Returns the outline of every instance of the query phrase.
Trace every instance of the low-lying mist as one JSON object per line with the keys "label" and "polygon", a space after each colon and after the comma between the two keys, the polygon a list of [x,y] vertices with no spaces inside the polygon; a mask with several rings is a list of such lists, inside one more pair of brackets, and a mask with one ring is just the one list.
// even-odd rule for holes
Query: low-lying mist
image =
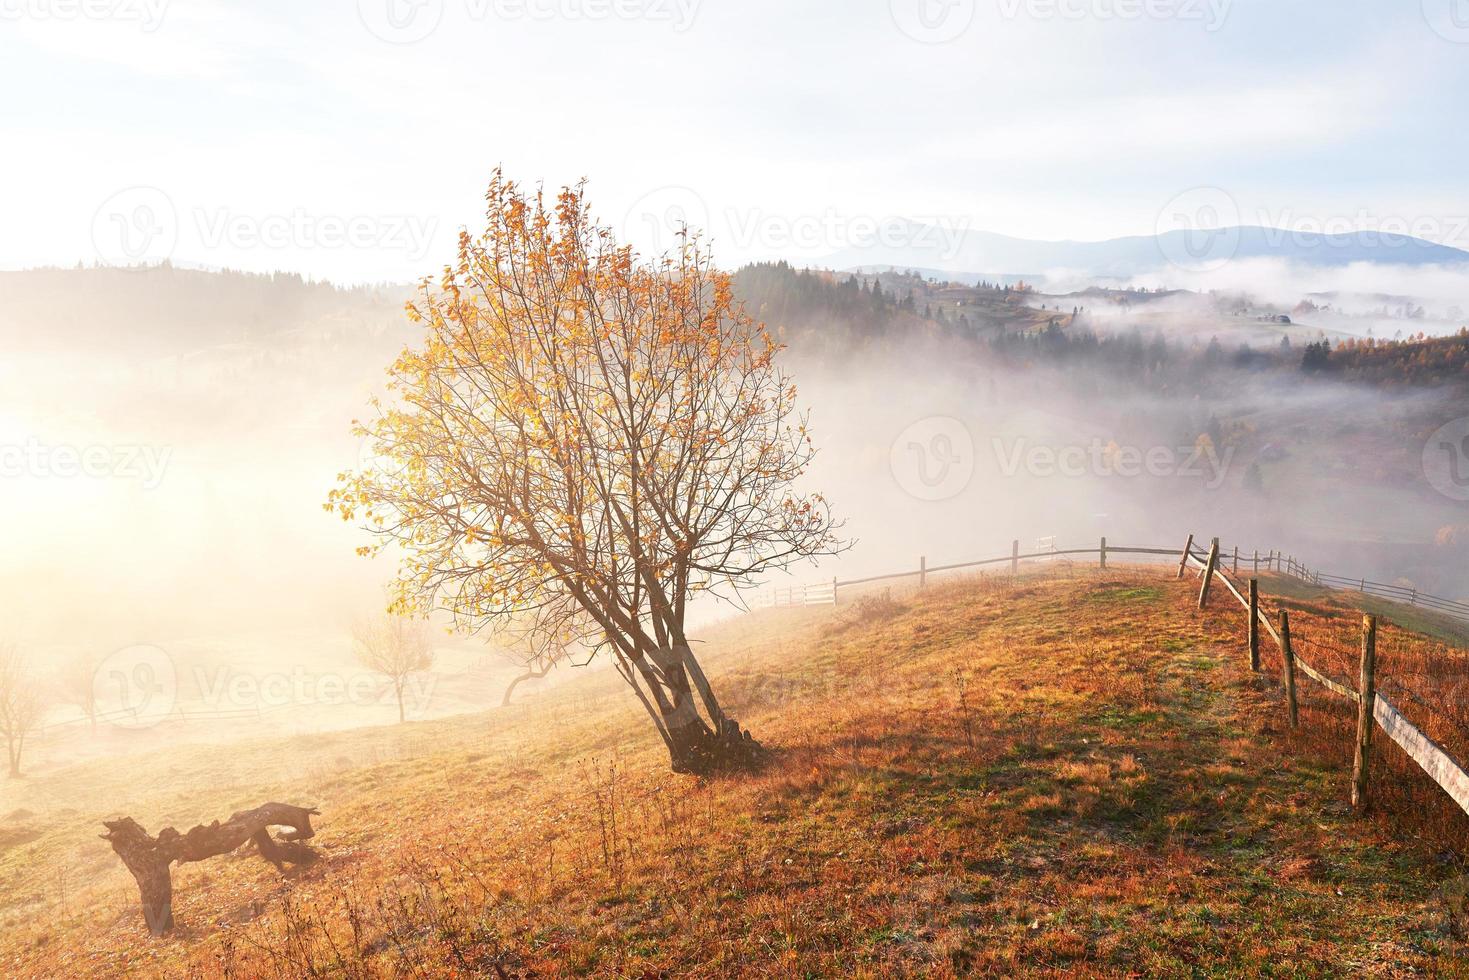
{"label": "low-lying mist", "polygon": [[1224,537],[1227,546],[1283,550],[1324,569],[1389,579],[1417,573],[1428,586],[1460,595],[1469,581],[1432,558],[1435,531],[1459,518],[1458,502],[1433,494],[1418,471],[1424,438],[1410,440],[1424,422],[1457,411],[1441,392],[1383,393],[1359,386],[1234,372],[1206,390],[1153,393],[1119,370],[1086,367],[1017,369],[986,363],[963,345],[931,344],[806,370],[800,374],[823,452],[811,481],[829,490],[859,544],[834,564],[841,578],[917,569],[920,554],[933,566],[1007,554],[1015,538],[1028,553],[1040,538],[1054,538],[1058,547],[1096,547],[1102,535],[1112,544],[1181,548],[1185,534]]}
{"label": "low-lying mist", "polygon": [[[390,358],[416,335],[401,319],[402,291],[339,291],[302,281],[157,270],[45,272],[50,304],[40,311],[13,303],[0,331],[10,341],[0,397],[0,492],[10,523],[0,561],[4,632],[38,669],[62,674],[76,661],[137,667],[138,648],[163,651],[175,679],[170,702],[191,707],[282,707],[273,730],[308,730],[392,721],[396,711],[351,652],[352,623],[380,609],[392,554],[370,562],[353,554],[363,535],[321,507],[338,474],[365,462],[349,422],[365,413]],[[1061,321],[1055,331],[1136,332],[1137,362],[990,345],[949,325],[870,326],[858,337],[847,319],[789,314],[779,325],[820,453],[806,484],[830,498],[853,547],[817,567],[799,566],[774,584],[860,578],[995,557],[1051,539],[1057,548],[1131,545],[1179,548],[1189,532],[1246,549],[1279,549],[1323,569],[1459,597],[1468,593],[1461,502],[1431,489],[1421,460],[1431,432],[1465,412],[1456,388],[1366,385],[1301,373],[1290,355],[1262,368],[1234,350],[1238,342],[1273,351],[1290,328],[1239,316],[1242,334],[1205,350],[1218,325],[1218,302],[1180,293],[1124,307],[1057,296],[1027,298]],[[438,661],[412,718],[493,706],[517,670],[492,641],[437,634]],[[199,736],[259,732],[260,710]],[[731,615],[735,607],[705,600],[694,621]],[[58,698],[51,722],[77,724],[77,710]],[[202,300],[219,288],[236,301],[216,314]],[[1313,290],[1347,286],[1347,273],[1327,273]],[[106,750],[151,746],[149,735],[131,735]],[[1268,271],[1246,283],[1260,295],[1274,290]]]}
{"label": "low-lying mist", "polygon": [[[1270,258],[1248,258],[1194,268],[1184,265],[1165,265],[1121,280],[1107,281],[1107,285],[1123,289],[1184,290],[1199,296],[1229,297],[1290,311],[1304,302],[1323,308],[1310,311],[1311,324],[1331,333],[1386,338],[1423,332],[1431,336],[1452,333],[1465,325],[1469,302],[1469,267],[1462,265],[1399,265],[1359,262],[1338,266],[1323,266]],[[1093,276],[1059,269],[1046,272],[1045,283],[1048,292],[1061,293],[1083,290],[1098,282]],[[1172,307],[1199,313],[1201,304],[1186,296]],[[1169,305],[1159,305],[1158,312],[1169,312]]]}

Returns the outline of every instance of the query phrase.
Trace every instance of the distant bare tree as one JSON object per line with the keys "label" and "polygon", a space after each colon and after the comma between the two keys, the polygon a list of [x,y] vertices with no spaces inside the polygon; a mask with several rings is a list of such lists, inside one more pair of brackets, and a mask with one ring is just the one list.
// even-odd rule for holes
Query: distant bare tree
{"label": "distant bare tree", "polygon": [[98,710],[95,688],[95,678],[97,663],[93,656],[82,654],[63,664],[54,679],[54,686],[58,699],[62,703],[78,708],[89,721],[92,734],[96,735]]}
{"label": "distant bare tree", "polygon": [[45,708],[45,702],[39,685],[27,669],[23,658],[14,644],[0,642],[0,735],[6,742],[9,777],[14,778],[21,776],[21,759],[27,738],[39,724]]}
{"label": "distant bare tree", "polygon": [[399,710],[400,723],[406,719],[404,696],[407,679],[414,673],[432,669],[435,658],[426,622],[386,612],[374,619],[357,623],[353,629],[355,655],[364,666],[387,677],[394,690]]}
{"label": "distant bare tree", "polygon": [[517,687],[525,681],[544,679],[557,664],[574,659],[575,650],[580,649],[585,653],[591,652],[584,642],[586,636],[595,634],[596,622],[572,609],[558,628],[549,631],[535,618],[524,619],[507,631],[519,639],[502,653],[505,657],[523,668],[523,672],[512,679],[504,692],[501,707],[508,706]]}
{"label": "distant bare tree", "polygon": [[513,678],[507,686],[504,692],[501,704],[502,707],[508,706],[511,702],[514,691],[522,683],[526,681],[544,679],[558,662],[553,659],[537,660],[525,665],[525,671]]}

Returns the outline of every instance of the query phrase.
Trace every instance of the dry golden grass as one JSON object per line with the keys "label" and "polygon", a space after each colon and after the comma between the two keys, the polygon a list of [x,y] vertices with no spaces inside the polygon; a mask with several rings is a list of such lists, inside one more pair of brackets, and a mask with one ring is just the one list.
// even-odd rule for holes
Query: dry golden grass
{"label": "dry golden grass", "polygon": [[[637,706],[604,676],[564,687],[536,705],[451,721],[244,747],[231,761],[205,751],[145,758],[132,773],[72,772],[71,780],[101,779],[98,798],[67,800],[41,816],[45,835],[0,854],[8,919],[0,941],[0,973],[18,976],[100,975],[305,976],[603,975],[1302,974],[1463,973],[1464,945],[1452,935],[1465,823],[1440,804],[1394,795],[1398,768],[1379,767],[1372,785],[1381,804],[1371,818],[1355,818],[1344,804],[1350,774],[1333,709],[1309,704],[1300,733],[1285,726],[1278,685],[1245,664],[1242,612],[1222,592],[1203,615],[1193,608],[1196,585],[1153,571],[1054,569],[1043,577],[959,581],[842,609],[763,612],[711,636],[710,670],[734,712],[774,750],[767,768],[752,776],[696,781],[674,776]],[[148,826],[215,817],[269,797],[319,805],[323,862],[284,880],[256,858],[225,859],[176,872],[178,934],[159,942],[145,936],[129,878],[91,834],[102,817],[126,809]],[[70,855],[73,879],[63,899],[55,889],[59,856]]]}

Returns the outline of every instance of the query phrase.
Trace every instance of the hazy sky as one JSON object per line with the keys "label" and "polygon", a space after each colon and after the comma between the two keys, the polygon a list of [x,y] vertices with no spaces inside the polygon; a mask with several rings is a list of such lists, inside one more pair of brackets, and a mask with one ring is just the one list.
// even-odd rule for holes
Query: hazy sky
{"label": "hazy sky", "polygon": [[446,261],[459,225],[475,225],[486,175],[499,162],[516,178],[553,184],[587,176],[598,213],[647,248],[667,243],[658,222],[677,214],[709,227],[726,264],[773,253],[813,258],[852,244],[895,215],[1032,237],[1095,238],[1151,233],[1190,217],[1334,230],[1386,226],[1468,246],[1469,0],[349,0],[0,0],[0,83],[4,90],[4,178],[0,185],[0,268],[144,258],[262,270],[285,268],[340,280],[409,279]]}

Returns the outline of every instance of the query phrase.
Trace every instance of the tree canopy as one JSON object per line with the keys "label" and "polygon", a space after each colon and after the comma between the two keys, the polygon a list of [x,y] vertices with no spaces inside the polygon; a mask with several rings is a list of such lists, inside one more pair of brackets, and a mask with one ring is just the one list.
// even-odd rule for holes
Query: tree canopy
{"label": "tree canopy", "polygon": [[[571,629],[584,647],[611,653],[668,741],[677,768],[705,769],[716,744],[736,737],[688,648],[683,624],[690,600],[706,590],[732,597],[771,570],[836,549],[836,525],[823,498],[794,488],[815,455],[793,383],[775,364],[780,349],[734,300],[730,281],[691,232],[669,255],[645,262],[593,221],[581,187],[563,189],[551,205],[540,192],[529,196],[497,173],[487,193],[487,229],[480,238],[461,233],[456,261],[436,283],[425,280],[407,312],[423,329],[422,342],[405,349],[389,370],[389,396],[360,431],[375,446],[380,465],[346,476],[327,504],[348,520],[360,519],[379,539],[365,553],[396,543],[404,557],[395,590],[394,611],[423,614],[444,609],[463,631],[507,626],[528,632],[534,649],[557,646]],[[690,680],[702,698],[708,724],[693,709]]]}

